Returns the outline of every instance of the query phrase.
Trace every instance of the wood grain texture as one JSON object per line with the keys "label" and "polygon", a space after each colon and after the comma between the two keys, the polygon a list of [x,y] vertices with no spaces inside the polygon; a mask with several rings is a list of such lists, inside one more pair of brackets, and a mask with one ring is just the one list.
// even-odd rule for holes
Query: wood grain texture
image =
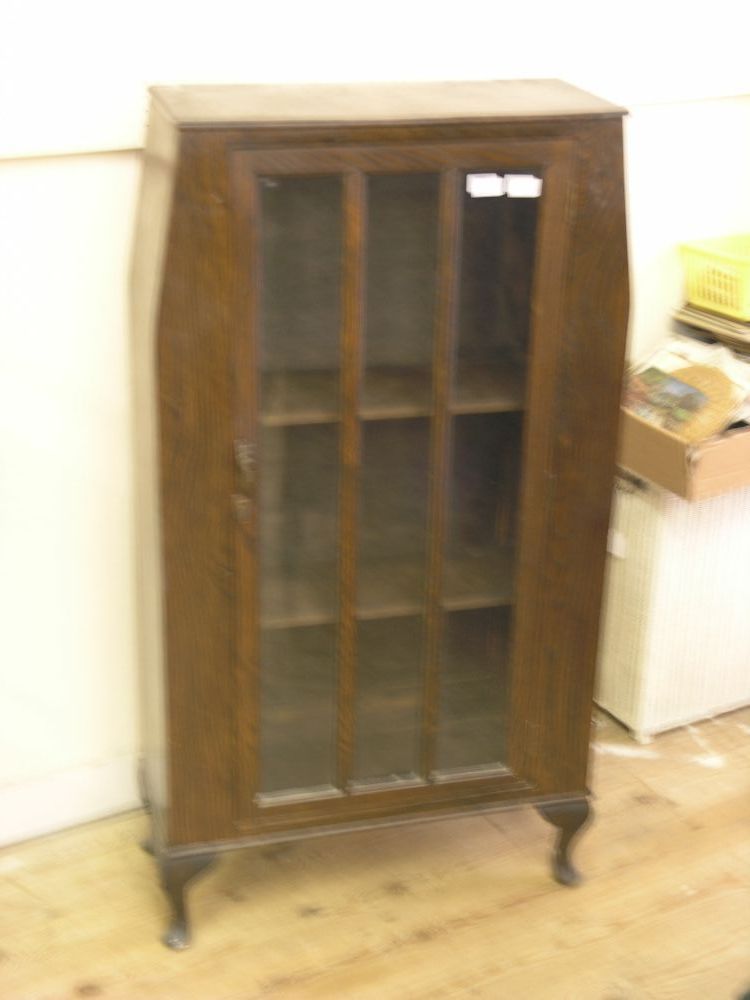
{"label": "wood grain texture", "polygon": [[[524,139],[499,143],[475,142],[464,145],[438,144],[317,149],[314,142],[297,149],[239,152],[232,156],[237,166],[238,183],[251,186],[257,176],[312,173],[331,174],[339,170],[358,171],[375,168],[392,172],[451,169],[454,210],[445,202],[442,208],[443,225],[454,232],[446,248],[438,287],[446,308],[439,314],[433,366],[435,383],[430,409],[437,430],[432,439],[439,443],[439,450],[433,450],[433,484],[441,482],[441,466],[447,474],[449,413],[454,409],[451,402],[459,261],[459,230],[457,220],[457,192],[462,172],[454,168],[465,165],[542,170],[550,187],[548,199],[558,206],[547,224],[546,250],[540,258],[539,272],[558,276],[538,291],[537,298],[551,310],[550,302],[559,300],[562,279],[560,266],[556,266],[557,234],[563,227],[565,200],[562,180],[556,183],[550,166],[570,157],[571,143],[559,136],[553,140]],[[256,818],[258,830],[276,829],[286,821],[291,829],[302,825],[306,807],[312,824],[354,821],[372,815],[385,816],[390,801],[393,809],[425,809],[432,793],[435,808],[443,808],[450,797],[444,786],[431,793],[425,788],[416,795],[406,788],[358,794],[344,801],[326,795],[321,798],[311,793],[307,808],[296,792],[294,805],[286,805],[274,797]],[[434,560],[426,578],[433,591],[439,620],[443,609],[483,607],[510,599],[491,587],[484,597],[476,595],[476,587],[462,584],[455,574],[461,560],[451,559],[445,581],[433,571],[438,564]],[[320,566],[313,566],[310,580],[312,604],[307,608],[286,609],[265,623],[274,626],[332,621],[334,610],[330,602],[331,587],[325,588]],[[427,652],[426,662],[433,665],[427,675],[426,732],[422,764],[428,774],[432,769],[427,748],[434,740],[435,719],[429,708],[437,694],[439,631],[433,629],[435,641]],[[464,795],[466,804],[485,802],[499,791],[506,795],[505,778],[499,785],[488,777],[483,790],[478,790],[475,780],[465,789],[457,777],[452,789],[457,796]],[[387,604],[380,609],[365,600],[368,566],[361,561],[360,600],[357,611],[369,616],[386,613]],[[339,704],[340,735],[345,737],[351,724],[351,693],[345,690]],[[549,401],[555,393],[555,367],[548,364],[538,385]],[[431,529],[433,552],[442,560],[445,532]],[[547,339],[553,345],[559,329],[551,321],[547,325]],[[433,491],[433,499],[444,505],[445,485]],[[329,593],[328,604],[317,606],[316,591]],[[240,628],[252,629],[252,617],[240,614]],[[400,613],[419,610],[413,600],[398,609]],[[512,787],[525,788],[524,776],[520,773]],[[300,564],[297,583],[304,583],[304,566]],[[351,526],[344,531],[341,540],[351,538]],[[343,597],[348,600],[351,586],[344,586]],[[235,199],[235,212],[242,203],[242,195]],[[456,403],[456,412],[466,407],[465,401]],[[341,754],[348,740],[339,740]],[[252,225],[249,216],[243,224],[246,229]],[[247,259],[239,269],[247,274]],[[296,587],[295,593],[302,600],[303,591]],[[244,317],[237,317],[240,328]]]}
{"label": "wood grain texture", "polygon": [[[165,843],[171,848],[245,841],[250,833],[302,832],[307,824],[323,826],[504,802],[509,798],[585,795],[588,731],[627,307],[621,132],[618,109],[592,102],[574,112],[537,100],[533,109],[517,94],[513,114],[503,106],[493,85],[483,95],[496,109],[458,122],[447,104],[441,117],[398,121],[361,116],[334,126],[318,119],[264,125],[260,120],[234,128],[235,110],[208,122],[172,107],[181,124],[173,195],[149,194],[170,226],[160,277],[157,363],[162,547],[170,809]],[[248,490],[235,456],[237,439],[258,445],[258,303],[263,291],[258,251],[260,216],[255,183],[258,174],[347,174],[350,210],[345,228],[343,490],[341,495],[342,661],[339,708],[339,778],[344,785],[350,773],[355,636],[356,500],[360,406],[364,193],[360,172],[441,172],[456,189],[462,169],[537,170],[545,178],[531,304],[531,366],[528,386],[518,572],[514,593],[517,613],[510,705],[508,757],[513,774],[446,780],[416,788],[373,789],[294,802],[252,801],[258,782],[258,711],[257,522],[253,509],[237,523],[232,500]],[[482,602],[461,576],[458,596],[440,593],[443,488],[450,412],[497,412],[497,399],[449,397],[457,267],[454,203],[444,195],[442,269],[434,390],[425,415],[434,421],[431,591],[433,664],[442,609],[491,606],[497,595],[488,590]],[[516,512],[499,504],[510,539]],[[421,761],[426,773],[433,769],[429,735]],[[302,423],[335,423],[337,412]],[[434,708],[436,669],[425,702]],[[427,709],[427,732],[434,730],[434,710]],[[275,431],[294,426],[287,413]]]}
{"label": "wood grain texture", "polygon": [[270,149],[250,150],[244,156],[250,169],[258,174],[291,175],[334,174],[343,170],[371,171],[379,174],[433,171],[452,168],[475,169],[483,167],[507,170],[540,168],[567,147],[565,140],[546,138],[550,141],[509,134],[501,147],[494,141],[478,141],[470,142],[434,141],[442,138],[439,132],[434,135],[424,132],[424,141],[418,144],[413,141],[415,130],[395,129],[383,133],[381,144],[370,138],[370,131],[352,137],[352,146],[346,146],[343,134],[340,139],[341,144],[331,148],[317,148],[330,134],[323,130],[310,130],[298,148],[289,148],[288,143],[274,142]]}
{"label": "wood grain texture", "polygon": [[168,659],[170,786],[169,843],[228,835],[233,830],[234,806],[233,767],[235,702],[232,687],[234,643],[232,492],[234,487],[232,388],[230,337],[233,300],[233,260],[228,218],[227,164],[222,144],[205,138],[183,137],[175,190],[171,231],[165,263],[158,349],[161,450],[161,486],[166,646]]}
{"label": "wood grain texture", "polygon": [[[750,900],[750,802],[746,793],[750,754],[750,709],[713,721],[660,736],[648,747],[637,747],[622,729],[603,717],[595,728],[593,783],[598,817],[575,850],[586,881],[574,891],[557,886],[548,876],[549,852],[555,832],[530,809],[303,841],[226,855],[189,893],[195,947],[176,956],[158,942],[169,912],[154,878],[154,862],[136,846],[148,822],[137,812],[0,850],[0,995],[6,1000],[99,997],[103,1000],[214,1000],[329,1000],[333,998],[429,1000],[460,997],[598,1000],[700,1000],[741,997],[750,984],[750,942],[746,931]],[[701,764],[710,755],[720,767]]]}
{"label": "wood grain texture", "polygon": [[517,688],[516,717],[525,719],[525,726],[514,729],[514,761],[541,791],[585,792],[589,741],[588,724],[597,650],[606,545],[614,470],[628,302],[621,132],[619,124],[607,121],[578,127],[574,187],[570,194],[570,250],[566,253],[564,311],[561,315],[555,393],[540,410],[534,399],[534,385],[540,385],[548,359],[536,357],[530,405],[533,420],[545,420],[552,432],[527,441],[526,464],[528,475],[546,495],[545,505],[526,503],[522,509],[521,556],[526,562],[519,579],[519,633],[517,641],[517,669],[525,674],[523,689]]}
{"label": "wood grain texture", "polygon": [[353,171],[344,178],[344,241],[341,348],[341,397],[342,417],[340,439],[339,546],[338,588],[339,594],[339,627],[337,660],[338,686],[337,787],[346,789],[351,779],[354,742],[354,705],[357,663],[357,567],[360,542],[359,521],[359,502],[361,459],[361,430],[358,416],[361,378],[365,280],[366,202],[365,179],[360,172]]}
{"label": "wood grain texture", "polygon": [[451,441],[450,403],[457,327],[459,279],[460,275],[459,250],[461,234],[460,193],[460,173],[451,168],[442,175],[440,189],[437,296],[435,320],[430,458],[430,486],[428,528],[429,541],[425,624],[426,628],[421,766],[422,777],[429,778],[435,770],[443,628],[444,565]]}
{"label": "wood grain texture", "polygon": [[254,456],[253,481],[250,485],[235,462],[235,490],[250,500],[249,516],[234,527],[233,598],[233,632],[235,640],[232,685],[235,708],[232,731],[234,748],[230,765],[233,783],[233,818],[252,816],[255,808],[254,797],[260,782],[260,696],[259,521],[258,500],[263,472],[259,444],[259,402],[260,374],[258,369],[260,292],[262,281],[261,257],[258,245],[262,214],[257,184],[247,181],[234,160],[229,160],[229,195],[232,204],[231,243],[234,258],[233,311],[237,332],[231,341],[232,375],[231,403],[235,442],[242,442]]}
{"label": "wood grain texture", "polygon": [[151,95],[174,120],[185,126],[225,126],[229,124],[287,124],[291,122],[384,122],[432,120],[515,119],[600,116],[604,114],[622,115],[621,108],[558,80],[516,80],[463,82],[338,84],[189,86],[152,88]]}

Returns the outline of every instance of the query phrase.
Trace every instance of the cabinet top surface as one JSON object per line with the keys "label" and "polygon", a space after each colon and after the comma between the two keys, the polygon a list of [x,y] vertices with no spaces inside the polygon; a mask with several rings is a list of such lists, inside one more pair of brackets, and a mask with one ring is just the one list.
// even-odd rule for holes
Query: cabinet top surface
{"label": "cabinet top surface", "polygon": [[503,81],[283,85],[267,84],[153,87],[151,96],[177,124],[187,126],[263,125],[301,123],[444,121],[448,120],[587,117],[623,115],[624,109],[558,80],[517,80]]}

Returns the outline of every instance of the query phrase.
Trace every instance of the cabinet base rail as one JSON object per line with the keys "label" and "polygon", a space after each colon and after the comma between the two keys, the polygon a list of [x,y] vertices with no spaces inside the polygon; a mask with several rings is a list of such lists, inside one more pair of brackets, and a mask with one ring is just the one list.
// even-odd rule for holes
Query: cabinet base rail
{"label": "cabinet base rail", "polygon": [[[141,845],[146,852],[153,856],[159,869],[161,882],[170,910],[169,924],[162,938],[163,944],[174,950],[183,950],[191,945],[191,929],[186,896],[189,885],[212,866],[220,854],[230,850],[245,849],[273,842],[278,843],[302,838],[298,835],[278,833],[271,837],[245,837],[238,841],[170,848],[158,846],[158,833],[156,829]],[[481,812],[518,808],[522,805],[533,805],[542,818],[559,830],[552,851],[552,873],[557,882],[567,887],[577,886],[582,880],[580,872],[573,864],[570,857],[571,846],[592,815],[588,797],[582,796],[576,798],[556,799],[486,805],[475,810]],[[378,825],[399,825],[399,823],[445,819],[451,816],[466,815],[464,811],[459,813],[443,813],[386,821]],[[331,827],[317,831],[318,835],[326,835],[337,831]],[[316,830],[306,830],[303,835],[304,839],[315,836]],[[338,833],[352,832],[353,826],[343,826]],[[374,824],[366,822],[360,828],[370,828]]]}

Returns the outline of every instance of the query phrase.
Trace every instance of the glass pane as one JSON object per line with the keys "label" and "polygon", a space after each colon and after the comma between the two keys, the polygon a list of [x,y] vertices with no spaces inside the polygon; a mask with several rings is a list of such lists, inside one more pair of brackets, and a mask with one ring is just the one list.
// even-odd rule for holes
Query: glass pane
{"label": "glass pane", "polygon": [[336,637],[337,599],[336,555],[337,546],[338,425],[263,428],[261,439],[260,518],[261,706],[261,790],[265,792],[330,784],[333,780],[336,721]]}
{"label": "glass pane", "polygon": [[421,656],[423,628],[421,616],[360,622],[358,628],[358,667],[355,710],[356,726],[354,777],[356,781],[377,780],[383,781],[413,778],[418,770],[422,687]]}
{"label": "glass pane", "polygon": [[458,416],[453,421],[452,476],[448,516],[448,531],[444,588],[444,605],[451,609],[493,606],[511,602],[514,565],[513,550],[516,529],[522,425],[522,413],[499,413]]}
{"label": "glass pane", "polygon": [[459,769],[502,764],[505,752],[505,692],[508,663],[508,649],[510,608],[492,608],[450,613],[445,615],[437,760],[439,769]]}
{"label": "glass pane", "polygon": [[342,252],[342,184],[340,176],[278,176],[260,178],[262,289],[260,316],[261,409],[264,423],[317,422],[335,418],[338,411],[338,387]]}
{"label": "glass pane", "polygon": [[261,776],[260,787],[263,792],[328,786],[333,784],[335,772],[335,661],[336,631],[333,625],[264,631],[261,638]]}
{"label": "glass pane", "polygon": [[435,298],[439,177],[431,174],[406,174],[402,175],[373,175],[368,178],[366,331],[362,415],[392,417],[426,414],[430,411]]}
{"label": "glass pane", "polygon": [[331,785],[335,776],[338,505],[339,464],[338,393],[342,247],[342,184],[339,176],[278,176],[260,178],[260,246],[262,282],[259,335],[261,432],[259,446],[259,550],[261,697],[261,791],[268,792]]}
{"label": "glass pane", "polygon": [[444,630],[440,661],[441,696],[438,735],[438,767],[443,769],[498,765],[502,760],[504,741],[505,684],[509,635],[512,619],[514,559],[522,421],[521,413],[491,413],[455,417],[454,422],[443,592]]}
{"label": "glass pane", "polygon": [[261,436],[260,465],[260,600],[261,620],[264,625],[279,627],[330,622],[336,618],[337,591],[336,568],[338,519],[337,514],[338,474],[338,424],[263,428]]}
{"label": "glass pane", "polygon": [[454,412],[480,412],[519,408],[523,405],[524,375],[528,345],[531,292],[539,198],[471,197],[464,183],[459,325],[454,392]]}
{"label": "glass pane", "polygon": [[389,420],[366,422],[363,427],[359,521],[358,616],[367,618],[419,614],[424,606],[427,527],[429,441],[429,420],[416,418],[409,420]]}

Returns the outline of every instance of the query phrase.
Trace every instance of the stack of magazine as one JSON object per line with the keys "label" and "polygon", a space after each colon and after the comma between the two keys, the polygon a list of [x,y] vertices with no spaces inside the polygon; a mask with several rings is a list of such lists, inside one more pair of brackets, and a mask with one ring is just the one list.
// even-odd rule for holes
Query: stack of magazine
{"label": "stack of magazine", "polygon": [[735,424],[750,422],[750,360],[739,357],[726,347],[703,343],[690,338],[676,336],[630,372],[626,385],[623,403],[625,408],[639,417],[687,441],[695,442],[705,440]]}

